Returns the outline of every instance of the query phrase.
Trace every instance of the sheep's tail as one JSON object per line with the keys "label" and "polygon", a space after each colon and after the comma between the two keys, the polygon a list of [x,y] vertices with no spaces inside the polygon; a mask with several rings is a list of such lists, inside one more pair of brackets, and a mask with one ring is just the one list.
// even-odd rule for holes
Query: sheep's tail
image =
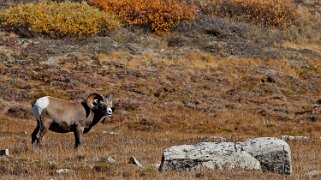
{"label": "sheep's tail", "polygon": [[31,105],[33,108],[36,102],[36,100],[33,100],[31,103]]}

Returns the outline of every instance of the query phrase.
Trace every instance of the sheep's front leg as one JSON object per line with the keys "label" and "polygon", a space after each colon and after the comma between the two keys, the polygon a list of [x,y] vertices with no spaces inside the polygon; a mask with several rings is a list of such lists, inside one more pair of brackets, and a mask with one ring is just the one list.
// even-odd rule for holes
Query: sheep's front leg
{"label": "sheep's front leg", "polygon": [[77,126],[74,131],[75,139],[75,144],[74,149],[77,150],[78,150],[78,149],[82,143],[83,129],[85,129],[79,126]]}

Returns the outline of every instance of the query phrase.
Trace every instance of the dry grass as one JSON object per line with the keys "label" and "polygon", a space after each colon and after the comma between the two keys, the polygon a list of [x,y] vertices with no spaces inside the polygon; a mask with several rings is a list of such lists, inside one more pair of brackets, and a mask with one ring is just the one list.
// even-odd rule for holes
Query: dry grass
{"label": "dry grass", "polygon": [[[152,54],[140,55],[134,56],[125,51],[119,50],[110,52],[109,54],[103,53],[97,54],[97,58],[100,64],[106,64],[107,62],[111,62],[121,64],[130,69],[139,70],[143,70],[148,67],[153,66],[163,66],[168,67],[174,65],[181,66],[191,71],[207,70],[213,68],[224,68],[230,73],[225,75],[232,81],[236,79],[239,79],[249,74],[258,64],[267,66],[294,77],[299,77],[300,69],[297,69],[288,65],[287,59],[278,59],[266,60],[250,58],[228,57],[221,57],[214,55],[211,53],[196,51],[189,51],[175,52],[175,50],[167,52],[162,53],[163,57],[161,61],[156,57]],[[247,67],[242,71],[238,70],[237,67]],[[318,68],[319,66],[314,60],[312,64],[314,63]]]}
{"label": "dry grass", "polygon": [[301,41],[296,43],[284,42],[282,46],[288,48],[298,48],[296,49],[302,48],[302,49],[304,48],[313,50],[317,52],[321,53],[321,47],[319,43],[312,42],[306,41]]}
{"label": "dry grass", "polygon": [[[220,112],[216,115],[177,107],[166,111],[155,108],[149,109],[143,112],[145,118],[152,118],[162,129],[158,131],[145,132],[141,130],[129,129],[128,125],[141,119],[141,115],[131,116],[122,121],[116,121],[120,117],[116,115],[113,123],[103,124],[98,124],[89,134],[85,135],[83,147],[78,153],[73,150],[73,134],[57,134],[50,132],[46,135],[43,146],[36,152],[31,152],[30,135],[35,125],[34,119],[22,121],[2,116],[0,131],[1,135],[0,142],[0,147],[10,149],[10,156],[1,158],[0,173],[4,179],[18,178],[28,179],[59,178],[78,179],[111,178],[115,179],[132,178],[182,179],[206,178],[210,177],[227,179],[237,177],[242,179],[255,178],[271,179],[303,177],[307,171],[321,168],[321,159],[319,155],[321,151],[319,139],[321,124],[308,124],[302,125],[272,120],[266,121],[259,116],[248,112],[226,111]],[[235,171],[203,171],[181,172],[159,172],[152,165],[160,161],[162,152],[165,148],[174,145],[199,142],[196,137],[201,136],[222,135],[233,141],[242,140],[252,137],[263,136],[277,136],[283,134],[297,134],[311,136],[315,138],[307,142],[291,142],[293,169],[293,175],[289,177],[284,177],[274,174],[243,170]],[[132,165],[126,164],[130,156],[136,156],[146,168],[140,169]],[[118,161],[113,165],[103,160],[110,155]],[[62,168],[70,169],[74,171],[60,175],[55,171]],[[110,131],[121,132],[123,135],[111,135],[102,131]]]}
{"label": "dry grass", "polygon": [[[30,136],[36,122],[32,119],[21,120],[14,117],[0,116],[0,145],[1,149],[8,148],[11,153],[9,157],[0,158],[0,174],[2,178],[7,179],[98,179],[102,178],[125,179],[191,179],[199,178],[232,179],[236,177],[240,179],[291,179],[299,177],[305,178],[304,174],[309,171],[321,168],[320,148],[321,122],[309,122],[299,123],[292,121],[280,121],[276,119],[264,117],[253,112],[253,109],[245,110],[226,108],[211,112],[185,107],[179,102],[183,99],[191,99],[195,98],[173,83],[172,87],[177,91],[166,90],[165,101],[160,98],[153,104],[148,104],[154,98],[147,95],[151,100],[139,107],[135,105],[119,109],[111,119],[107,119],[105,124],[98,124],[89,133],[85,135],[83,149],[78,152],[73,151],[73,134],[57,134],[50,132],[45,137],[44,144],[38,152],[32,152]],[[199,136],[225,136],[228,140],[235,141],[262,136],[279,136],[284,134],[312,136],[312,141],[302,142],[291,142],[293,166],[293,176],[285,177],[276,174],[242,170],[226,171],[160,172],[152,165],[160,161],[162,152],[166,148],[173,145],[197,143]],[[166,76],[171,76],[184,78],[199,71],[206,71],[212,68],[227,68],[232,83],[236,83],[239,78],[249,76],[251,68],[260,63],[265,64],[289,73],[295,73],[281,62],[244,59],[234,60],[216,57],[206,54],[186,54],[185,58],[157,60],[147,55],[140,55],[136,56],[120,51],[116,51],[109,54],[98,54],[97,60],[106,67],[111,68],[113,64],[120,64],[132,71],[147,68],[158,67],[164,70],[159,78],[166,80]],[[114,82],[115,88],[111,89],[121,95],[126,89],[117,87],[118,82],[124,87],[131,86],[140,89],[158,87],[151,80],[146,87],[143,81],[138,80],[130,84],[128,80]],[[140,169],[126,163],[131,156],[136,156],[146,168]],[[174,65],[184,66],[186,71],[181,74],[168,68]],[[114,156],[117,162],[112,165],[103,160],[109,155]],[[59,174],[55,171],[62,168],[74,170],[64,174]],[[204,95],[207,91],[212,95],[217,92],[204,85]],[[121,132],[122,135],[111,135],[102,131]],[[244,66],[249,68],[239,72],[235,68]],[[150,123],[141,123],[147,119]],[[143,65],[149,63],[148,67]],[[170,98],[166,99],[167,94]]]}

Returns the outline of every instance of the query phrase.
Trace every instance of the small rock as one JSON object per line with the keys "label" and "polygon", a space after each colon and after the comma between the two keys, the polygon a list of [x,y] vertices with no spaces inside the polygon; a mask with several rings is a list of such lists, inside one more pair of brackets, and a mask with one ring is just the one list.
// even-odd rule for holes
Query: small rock
{"label": "small rock", "polygon": [[313,178],[317,176],[320,176],[321,178],[321,170],[315,170],[311,171],[304,174],[310,178],[308,179]]}
{"label": "small rock", "polygon": [[54,66],[58,64],[59,64],[59,59],[56,57],[49,57],[47,61],[47,62],[49,66]]}
{"label": "small rock", "polygon": [[9,149],[3,149],[5,150],[0,150],[0,155],[8,156],[9,154]]}
{"label": "small rock", "polygon": [[67,173],[72,171],[74,170],[68,169],[58,169],[57,171],[56,169],[56,173],[60,174],[65,173]]}
{"label": "small rock", "polygon": [[128,164],[132,164],[137,166],[141,168],[143,168],[142,164],[136,159],[137,158],[133,156],[131,157],[130,158],[128,162]]}
{"label": "small rock", "polygon": [[103,134],[108,134],[117,136],[122,135],[122,134],[118,132],[106,131],[102,131]]}
{"label": "small rock", "polygon": [[116,162],[116,161],[112,156],[108,156],[106,160],[107,162],[111,163],[111,164]]}

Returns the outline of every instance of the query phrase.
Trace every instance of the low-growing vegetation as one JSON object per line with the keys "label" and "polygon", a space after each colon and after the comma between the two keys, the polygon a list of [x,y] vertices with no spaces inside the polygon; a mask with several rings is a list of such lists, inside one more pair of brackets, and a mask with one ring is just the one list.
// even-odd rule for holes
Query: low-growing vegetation
{"label": "low-growing vegetation", "polygon": [[284,0],[280,1],[276,0],[214,0],[204,6],[202,10],[206,13],[211,14],[222,17],[227,17],[237,21],[243,21],[251,23],[258,24],[268,27],[284,28],[294,24],[299,15],[296,7],[292,0]]}
{"label": "low-growing vegetation", "polygon": [[[139,1],[127,0],[122,1],[114,0],[90,0],[90,7],[87,3],[63,2],[60,3],[52,2],[30,3],[17,5],[7,9],[0,13],[0,19],[2,26],[18,32],[21,34],[26,35],[37,33],[47,34],[51,36],[91,36],[100,33],[107,32],[120,26],[118,18],[124,23],[128,25],[136,25],[150,30],[159,34],[170,31],[177,24],[184,21],[191,22],[196,18],[198,7],[201,13],[209,14],[220,17],[228,18],[237,21],[241,21],[261,25],[268,27],[284,28],[294,24],[299,15],[297,8],[291,0],[280,1],[272,0],[224,0],[202,1],[202,5],[198,6],[183,3],[176,0],[137,0]],[[99,8],[106,12],[99,11],[96,7]]]}
{"label": "low-growing vegetation", "polygon": [[[271,11],[281,12],[284,8],[277,9],[278,4],[293,4],[287,0],[277,2],[269,0],[227,0],[223,1],[203,0],[143,1],[105,1],[127,5],[122,8],[118,7],[107,11],[101,6],[88,1],[84,3],[67,2],[57,0],[53,3],[39,3],[19,5],[23,0],[7,0],[0,13],[1,22],[0,37],[0,150],[9,149],[9,156],[0,156],[0,179],[211,179],[320,179],[321,175],[316,174],[321,168],[321,37],[321,21],[311,4],[320,4],[318,0],[296,0],[293,7],[300,15],[298,20],[287,21],[279,26],[272,23],[278,19]],[[223,141],[234,142],[243,141],[258,137],[278,137],[286,140],[291,147],[292,175],[286,176],[267,172],[238,169],[183,171],[159,171],[157,165],[161,160],[164,149],[172,146],[204,142]],[[69,101],[80,102],[92,92],[96,92],[102,95],[113,94],[115,109],[113,116],[104,118],[84,136],[83,146],[77,151],[73,150],[73,133],[59,134],[49,131],[37,152],[32,151],[31,136],[36,124],[31,105],[34,100],[44,96],[52,96]],[[173,21],[174,27],[164,25],[165,29],[152,29],[151,24],[143,24],[135,23],[134,19],[149,14],[152,18],[145,21],[151,23],[155,21],[154,12],[160,13],[161,22],[154,26],[161,25],[172,12],[181,13],[182,9],[168,6],[172,3],[180,4],[187,8],[183,13],[192,13],[195,18]],[[75,23],[85,22],[87,28],[94,28],[98,22],[97,31],[84,30],[63,32],[59,28],[68,28],[75,29]],[[143,168],[128,163],[131,156],[135,156]],[[262,13],[272,19],[252,19],[249,17]],[[158,11],[149,5],[158,2],[162,2],[163,9]],[[132,18],[130,23],[119,16],[117,8],[125,15]],[[245,5],[253,11],[245,16],[248,11],[240,11]],[[97,19],[93,12],[101,13],[102,19]],[[277,5],[267,9],[266,3],[272,6],[272,1]],[[119,21],[123,21],[125,25],[118,29]],[[58,24],[57,15],[61,26],[53,27],[52,23]],[[89,27],[88,18],[95,25]],[[30,37],[20,36],[28,33],[34,36]],[[36,22],[44,25],[33,27]],[[227,14],[235,11],[241,14]],[[53,9],[47,7],[55,4]],[[45,31],[43,27],[52,28]],[[263,24],[271,20],[271,24]],[[223,6],[230,9],[222,10]]]}
{"label": "low-growing vegetation", "polygon": [[102,8],[103,10],[117,14],[118,17],[126,23],[130,25],[138,25],[146,27],[153,31],[157,33],[161,33],[170,31],[176,24],[182,21],[186,21],[193,20],[196,12],[194,6],[184,4],[179,2],[175,0],[125,0],[121,1],[115,0],[92,0],[91,2],[96,6]]}
{"label": "low-growing vegetation", "polygon": [[11,29],[21,34],[25,35],[37,33],[40,33],[56,37],[67,36],[90,36],[99,33],[107,32],[117,27],[119,27],[120,23],[114,15],[100,11],[97,9],[90,6],[86,2],[81,3],[65,2],[60,3],[54,2],[42,2],[40,3],[31,3],[18,5],[7,9],[0,13],[0,19],[2,27]]}

